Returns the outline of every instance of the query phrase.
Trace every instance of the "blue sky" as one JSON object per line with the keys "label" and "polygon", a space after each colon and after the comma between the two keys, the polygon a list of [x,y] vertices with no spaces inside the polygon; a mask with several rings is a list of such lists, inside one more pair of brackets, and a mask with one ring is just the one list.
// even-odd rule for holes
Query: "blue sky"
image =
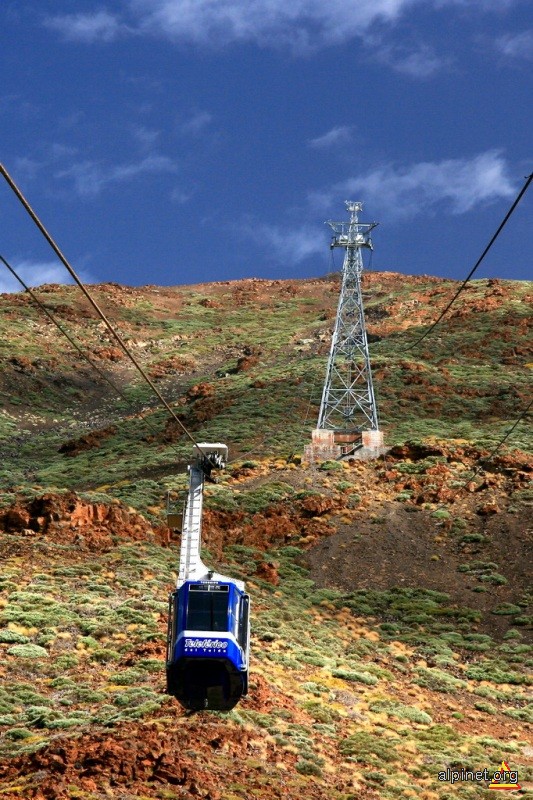
{"label": "blue sky", "polygon": [[[1,159],[85,281],[172,285],[247,277],[288,278],[324,275],[331,268],[327,219],[345,220],[344,200],[364,201],[363,219],[381,223],[374,233],[373,269],[464,278],[533,168],[532,137],[533,13],[528,0],[4,0],[0,12],[2,30],[0,102]],[[34,285],[44,281],[65,281],[65,273],[4,184],[0,189],[2,228],[0,251]],[[477,275],[530,280],[533,192],[531,188]],[[11,280],[0,273],[0,289],[9,289]]]}

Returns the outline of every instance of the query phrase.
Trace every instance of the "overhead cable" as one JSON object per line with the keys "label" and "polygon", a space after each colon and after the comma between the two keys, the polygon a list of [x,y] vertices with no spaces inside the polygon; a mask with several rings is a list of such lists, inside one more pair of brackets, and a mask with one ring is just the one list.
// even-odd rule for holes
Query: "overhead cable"
{"label": "overhead cable", "polygon": [[186,428],[144,370],[135,357],[130,351],[122,338],[118,333],[80,279],[69,262],[59,248],[20,190],[3,165],[0,163],[0,172],[24,208],[83,293],[125,353],[165,408],[197,449],[203,452],[193,437]]}
{"label": "overhead cable", "polygon": [[[490,461],[505,442],[511,435],[515,429],[521,421],[528,413],[530,409],[533,405],[533,398],[526,408],[522,412],[504,436],[487,456],[478,460],[485,462]],[[475,470],[474,475],[479,471],[479,467]]]}
{"label": "overhead cable", "polygon": [[510,208],[478,260],[453,297],[441,313],[437,320],[430,326],[426,332],[410,345],[404,348],[404,352],[411,350],[430,334],[439,323],[453,304],[473,275],[489,251],[501,232],[527,190],[533,178],[533,173],[526,178],[526,181]]}
{"label": "overhead cable", "polygon": [[[69,333],[58,321],[52,313],[42,302],[29,286],[24,281],[15,270],[1,254],[0,260],[20,284],[33,300],[36,304],[67,339],[70,343],[82,357],[127,404],[137,414],[143,419],[151,430],[158,436],[159,432],[144,415],[136,410],[131,401],[127,396],[106,374],[88,355]],[[176,452],[178,451],[171,445]]]}
{"label": "overhead cable", "polygon": [[[533,398],[526,408],[521,413],[510,428],[489,454],[485,457],[480,457],[477,459],[478,465],[467,479],[460,485],[456,488],[464,490],[483,469],[483,463],[486,463],[493,458],[500,448],[511,435],[522,419],[526,416],[533,405]],[[446,505],[440,505],[436,510],[446,510]]]}

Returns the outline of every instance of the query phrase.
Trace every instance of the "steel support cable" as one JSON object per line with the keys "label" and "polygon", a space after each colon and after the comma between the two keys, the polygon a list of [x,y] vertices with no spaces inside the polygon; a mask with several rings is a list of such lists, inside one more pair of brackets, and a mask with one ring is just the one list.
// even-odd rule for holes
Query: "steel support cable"
{"label": "steel support cable", "polygon": [[[462,484],[456,488],[460,490],[465,490],[468,485],[480,472],[483,468],[482,464],[490,461],[495,455],[503,444],[511,435],[522,419],[526,416],[533,405],[533,398],[526,408],[521,413],[507,432],[488,455],[485,457],[480,457],[477,459],[478,465],[473,471],[469,478],[465,480]],[[446,505],[442,504],[434,510],[447,510]],[[386,455],[383,460],[386,464]],[[391,467],[394,468],[394,462]]]}
{"label": "steel support cable", "polygon": [[437,320],[430,326],[426,332],[413,343],[400,352],[406,352],[412,349],[428,336],[440,322],[465,287],[487,254],[496,240],[527,190],[533,178],[533,173],[526,178],[526,181],[510,208],[478,260],[453,297],[441,313]]}
{"label": "steel support cable", "polygon": [[[23,280],[2,255],[0,255],[0,260],[20,284],[33,300],[36,304],[67,339],[70,343],[82,357],[126,403],[130,408],[144,420],[150,429],[157,435],[159,435],[159,431],[142,413],[137,411],[130,400],[122,391],[87,354],[71,336],[66,329],[62,327],[55,317],[32,290]],[[172,449],[181,456],[178,450],[171,444]]]}
{"label": "steel support cable", "polygon": [[[479,459],[479,462],[485,462],[485,463],[491,460],[505,442],[511,435],[521,421],[528,413],[533,404],[533,399],[532,399],[516,420],[511,427],[489,454],[488,456]],[[481,463],[474,472],[470,480],[478,474],[481,468]]]}
{"label": "steel support cable", "polygon": [[205,455],[197,443],[167,402],[134,356],[130,351],[121,337],[116,331],[104,313],[83,284],[78,276],[26,199],[3,165],[0,163],[0,172],[17,198],[61,261],[69,273],[104,323],[117,342],[165,408],[197,449]]}

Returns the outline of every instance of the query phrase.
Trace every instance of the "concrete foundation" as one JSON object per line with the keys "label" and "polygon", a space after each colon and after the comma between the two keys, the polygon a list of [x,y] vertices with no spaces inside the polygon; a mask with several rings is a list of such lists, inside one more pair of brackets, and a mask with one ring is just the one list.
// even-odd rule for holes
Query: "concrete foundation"
{"label": "concrete foundation", "polygon": [[335,434],[333,430],[319,429],[314,429],[311,434],[311,444],[304,447],[304,456],[305,460],[311,463],[317,460],[321,461],[333,459],[338,459],[341,455],[341,447],[335,443]]}
{"label": "concrete foundation", "polygon": [[334,460],[345,458],[369,459],[378,457],[387,451],[384,445],[384,436],[381,430],[371,430],[346,433],[323,429],[314,429],[311,434],[311,444],[304,446],[304,460],[310,463],[317,461]]}
{"label": "concrete foundation", "polygon": [[365,448],[384,448],[384,436],[382,431],[378,430],[368,430],[366,431],[362,431],[362,446]]}

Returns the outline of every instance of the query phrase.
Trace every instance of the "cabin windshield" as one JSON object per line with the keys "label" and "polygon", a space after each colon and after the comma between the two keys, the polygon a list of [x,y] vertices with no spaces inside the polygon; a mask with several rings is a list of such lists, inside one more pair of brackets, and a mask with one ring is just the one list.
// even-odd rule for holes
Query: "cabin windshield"
{"label": "cabin windshield", "polygon": [[207,590],[199,586],[189,586],[186,628],[190,630],[209,631],[228,631],[228,607],[229,595],[227,586],[221,586],[216,589]]}

